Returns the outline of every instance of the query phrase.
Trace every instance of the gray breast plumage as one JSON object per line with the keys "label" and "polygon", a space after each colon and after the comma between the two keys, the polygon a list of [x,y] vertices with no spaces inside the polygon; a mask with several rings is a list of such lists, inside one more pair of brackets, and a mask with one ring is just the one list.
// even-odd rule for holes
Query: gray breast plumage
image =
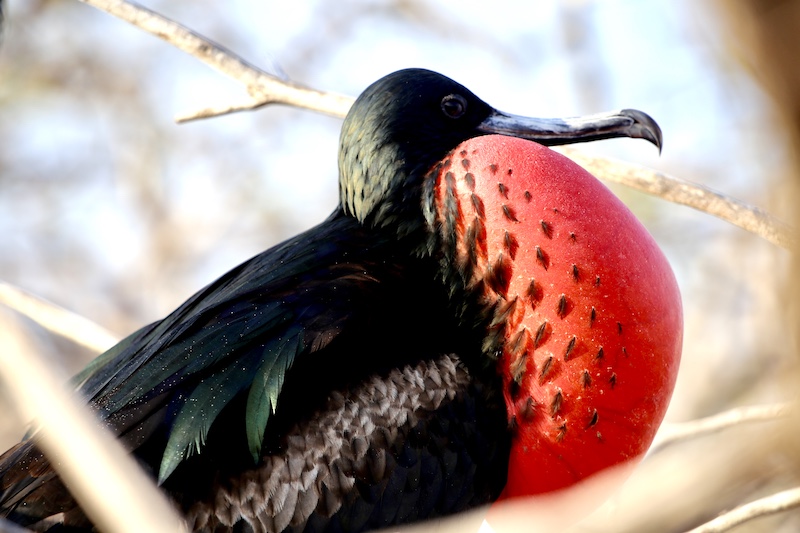
{"label": "gray breast plumage", "polygon": [[[323,521],[335,515],[345,506],[351,504],[355,486],[360,482],[363,486],[357,487],[365,498],[364,487],[385,492],[393,477],[397,477],[398,458],[402,463],[402,443],[423,419],[464,392],[470,384],[470,375],[455,355],[445,355],[435,359],[393,370],[386,376],[374,376],[350,390],[331,393],[325,408],[291,429],[286,438],[282,453],[266,456],[259,467],[247,472],[216,492],[214,501],[195,504],[188,512],[188,523],[197,531],[224,531],[238,524],[237,530],[276,533],[289,529],[303,531],[311,517]],[[403,474],[404,482],[413,484],[414,468]]]}

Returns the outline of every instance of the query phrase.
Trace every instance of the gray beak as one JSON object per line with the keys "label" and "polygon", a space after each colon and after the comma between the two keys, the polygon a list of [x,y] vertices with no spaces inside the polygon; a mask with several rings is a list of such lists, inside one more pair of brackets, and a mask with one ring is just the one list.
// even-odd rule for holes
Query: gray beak
{"label": "gray beak", "polygon": [[527,139],[548,146],[585,142],[619,137],[642,138],[652,143],[661,151],[663,141],[660,126],[648,115],[635,109],[625,109],[617,111],[562,119],[549,119],[531,118],[508,114],[496,110],[478,126],[478,130],[487,134],[499,134]]}

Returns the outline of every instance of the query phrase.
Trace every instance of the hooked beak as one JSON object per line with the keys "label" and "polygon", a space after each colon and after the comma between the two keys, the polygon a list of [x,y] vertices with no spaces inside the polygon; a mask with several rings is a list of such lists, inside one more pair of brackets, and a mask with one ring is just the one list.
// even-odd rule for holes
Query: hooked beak
{"label": "hooked beak", "polygon": [[640,138],[647,140],[653,144],[661,151],[663,141],[660,126],[648,115],[635,109],[624,109],[618,111],[594,114],[580,117],[553,119],[529,118],[505,113],[494,110],[476,129],[487,134],[498,134],[528,139],[547,146],[552,146],[621,137]]}

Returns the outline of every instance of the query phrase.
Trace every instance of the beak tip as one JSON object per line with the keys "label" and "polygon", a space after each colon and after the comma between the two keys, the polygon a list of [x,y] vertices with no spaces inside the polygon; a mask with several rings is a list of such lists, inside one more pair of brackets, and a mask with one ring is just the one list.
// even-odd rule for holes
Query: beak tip
{"label": "beak tip", "polygon": [[635,123],[631,129],[633,136],[645,139],[655,145],[658,149],[660,155],[663,148],[663,137],[661,129],[655,120],[647,114],[641,111],[634,109],[623,109],[620,113],[630,118]]}

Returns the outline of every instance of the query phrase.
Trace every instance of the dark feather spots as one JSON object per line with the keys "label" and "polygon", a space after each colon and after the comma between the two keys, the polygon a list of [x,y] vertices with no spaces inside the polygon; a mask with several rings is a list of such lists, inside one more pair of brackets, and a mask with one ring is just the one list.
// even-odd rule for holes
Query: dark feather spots
{"label": "dark feather spots", "polygon": [[468,251],[469,259],[472,265],[477,264],[478,260],[485,260],[488,254],[485,227],[481,219],[475,217],[469,226],[465,235],[465,239]]}
{"label": "dark feather spots", "polygon": [[507,171],[507,175],[512,175],[513,171],[510,167]]}
{"label": "dark feather spots", "polygon": [[537,285],[535,281],[535,278],[531,278],[530,282],[526,291],[526,295],[532,300],[534,300],[536,296],[538,289]]}
{"label": "dark feather spots", "polygon": [[618,334],[621,335],[622,335],[623,330],[621,322],[617,322],[617,326]]}
{"label": "dark feather spots", "polygon": [[459,153],[462,157],[466,157],[468,152],[464,149],[462,149]]}
{"label": "dark feather spots", "polygon": [[597,275],[595,281],[595,286],[599,287],[601,283],[600,277],[601,276]]}
{"label": "dark feather spots", "polygon": [[557,391],[552,400],[550,408],[551,416],[554,417],[559,412],[562,406],[563,402],[563,394],[561,389],[557,387]]}
{"label": "dark feather spots", "polygon": [[[510,370],[512,375],[513,382],[520,386],[521,386],[522,382],[525,372],[527,360],[527,353],[522,353],[517,359],[512,366]],[[512,396],[519,394],[514,394],[512,389]]]}
{"label": "dark feather spots", "polygon": [[490,170],[492,174],[494,174],[496,173],[498,169],[498,165],[494,164],[490,164],[489,166],[489,170]]}
{"label": "dark feather spots", "polygon": [[584,370],[581,377],[581,381],[583,388],[589,388],[591,385],[591,378],[590,374],[588,370],[584,369]]}
{"label": "dark feather spots", "polygon": [[489,267],[486,277],[487,285],[493,290],[504,297],[507,296],[509,286],[512,276],[513,268],[512,261],[504,254],[500,252],[494,264]]}
{"label": "dark feather spots", "polygon": [[498,297],[493,309],[493,317],[487,332],[483,339],[482,348],[483,352],[495,361],[503,355],[504,351],[506,328],[506,319],[512,308],[504,298]]}
{"label": "dark feather spots", "polygon": [[548,334],[548,322],[545,320],[537,329],[536,334],[534,338],[534,350],[540,346],[547,340]]}
{"label": "dark feather spots", "polygon": [[489,335],[484,341],[484,351],[493,361],[497,361],[504,354],[500,345],[502,341],[501,337],[503,330],[500,328],[495,329],[493,334]]}
{"label": "dark feather spots", "polygon": [[593,327],[593,325],[596,319],[596,310],[594,306],[592,306],[590,313],[590,327]]}
{"label": "dark feather spots", "polygon": [[557,306],[557,313],[559,317],[563,319],[569,311],[570,306],[565,294],[562,293],[559,298]]}
{"label": "dark feather spots", "polygon": [[483,201],[480,197],[473,193],[471,196],[471,202],[478,218],[485,219],[485,209]]}
{"label": "dark feather spots", "polygon": [[599,417],[597,410],[594,410],[591,418],[588,424],[587,429],[592,427],[596,425],[598,423]]}
{"label": "dark feather spots", "polygon": [[513,208],[503,203],[502,207],[503,213],[505,217],[509,220],[513,222],[518,222],[515,211]]}
{"label": "dark feather spots", "polygon": [[444,202],[445,214],[442,229],[443,244],[448,255],[455,256],[456,243],[459,235],[463,234],[463,215],[458,195],[455,177],[452,172],[445,173],[445,181],[446,185]]}
{"label": "dark feather spots", "polygon": [[549,223],[543,220],[540,220],[540,226],[542,230],[542,231],[547,238],[552,239],[552,228]]}
{"label": "dark feather spots", "polygon": [[532,341],[529,330],[524,326],[515,336],[511,343],[511,354],[516,355],[526,355],[531,351],[532,345]]}
{"label": "dark feather spots", "polygon": [[525,422],[530,422],[534,419],[536,403],[534,399],[529,395],[521,408],[520,408],[519,412]]}
{"label": "dark feather spots", "polygon": [[567,347],[565,351],[564,360],[567,361],[574,350],[576,345],[577,337],[573,336],[568,343]]}
{"label": "dark feather spots", "polygon": [[516,237],[512,234],[505,230],[504,243],[504,247],[508,252],[512,260],[514,260],[516,256],[516,253],[519,247],[519,243]]}
{"label": "dark feather spots", "polygon": [[604,358],[604,351],[603,347],[600,347],[596,355],[596,359],[598,359],[599,360]]}
{"label": "dark feather spots", "polygon": [[540,246],[536,245],[535,250],[536,261],[547,271],[549,264],[549,258],[547,254],[542,250]]}
{"label": "dark feather spots", "polygon": [[510,301],[500,300],[496,306],[493,318],[489,326],[490,329],[493,329],[504,326],[514,310],[519,299],[515,298]]}
{"label": "dark feather spots", "polygon": [[470,190],[474,190],[475,186],[475,179],[474,175],[470,172],[467,172],[464,177],[466,183]]}
{"label": "dark feather spots", "polygon": [[549,356],[545,361],[542,366],[541,371],[539,376],[539,380],[540,384],[543,383],[553,368],[554,358],[553,356]]}
{"label": "dark feather spots", "polygon": [[498,183],[498,188],[500,193],[504,198],[508,199],[508,193],[509,191],[505,184],[501,182]]}
{"label": "dark feather spots", "polygon": [[559,426],[558,431],[559,429],[556,439],[559,442],[563,441],[567,431],[567,428],[566,421]]}
{"label": "dark feather spots", "polygon": [[577,238],[575,233],[574,232],[570,232],[569,234],[569,238],[573,243],[577,242]]}
{"label": "dark feather spots", "polygon": [[530,202],[532,199],[532,194],[528,191],[527,190],[524,192],[524,196],[527,202]]}
{"label": "dark feather spots", "polygon": [[626,348],[623,345],[622,350],[622,352],[625,357],[627,358],[630,355],[627,352]]}
{"label": "dark feather spots", "polygon": [[616,373],[612,373],[611,377],[609,379],[609,383],[612,389],[614,389],[616,385],[617,380],[617,376]]}
{"label": "dark feather spots", "polygon": [[579,282],[580,280],[580,273],[578,268],[577,265],[573,264],[572,263],[571,270],[572,277],[575,282]]}
{"label": "dark feather spots", "polygon": [[530,282],[527,288],[526,293],[530,300],[533,309],[541,300],[543,296],[542,291],[538,284],[536,283],[534,278],[531,278]]}
{"label": "dark feather spots", "polygon": [[470,166],[470,160],[466,159],[462,159],[461,162],[463,167],[468,170]]}

